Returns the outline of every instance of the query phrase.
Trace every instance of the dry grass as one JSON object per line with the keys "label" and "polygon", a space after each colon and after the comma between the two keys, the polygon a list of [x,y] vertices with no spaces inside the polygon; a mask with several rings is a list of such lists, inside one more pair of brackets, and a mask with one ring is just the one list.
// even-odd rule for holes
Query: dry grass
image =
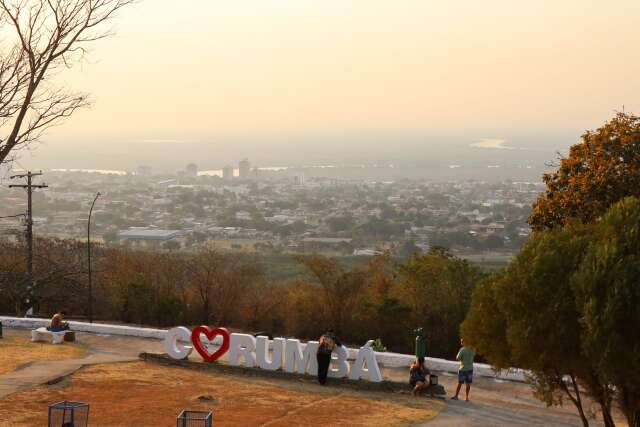
{"label": "dry grass", "polygon": [[55,345],[48,343],[32,343],[28,338],[16,337],[7,337],[0,340],[0,375],[8,373],[25,364],[38,361],[48,361],[84,357],[87,349],[82,345],[70,343],[66,343],[59,345]]}
{"label": "dry grass", "polygon": [[273,426],[322,424],[359,426],[382,425],[389,426],[404,425],[434,417],[440,404],[426,399],[413,400],[408,397],[384,393],[365,393],[299,383],[288,380],[262,380],[237,377],[230,375],[199,372],[182,368],[161,366],[142,362],[87,367],[64,382],[53,386],[42,386],[29,391],[12,395],[0,402],[0,421],[0,426],[46,425],[47,405],[55,401],[76,400],[90,403],[90,424],[100,426],[148,426],[175,425],[176,416],[183,409],[214,411],[214,425],[219,426],[242,426],[265,425]]}

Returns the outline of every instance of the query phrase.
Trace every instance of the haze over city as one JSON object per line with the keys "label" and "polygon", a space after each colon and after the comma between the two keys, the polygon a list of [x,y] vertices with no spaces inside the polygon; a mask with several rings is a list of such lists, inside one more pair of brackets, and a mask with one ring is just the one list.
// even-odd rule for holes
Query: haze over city
{"label": "haze over city", "polygon": [[[584,131],[604,122],[616,110],[640,110],[640,56],[633,53],[640,40],[636,27],[640,8],[638,1],[617,1],[613,7],[599,1],[484,2],[386,1],[240,1],[156,0],[136,3],[112,23],[116,35],[94,44],[87,62],[59,76],[69,88],[90,92],[94,107],[79,112],[46,135],[41,146],[24,158],[23,165],[35,168],[133,169],[140,164],[150,164],[158,170],[173,171],[194,160],[203,169],[216,169],[247,156],[260,166],[374,163],[421,167],[437,165],[487,163],[494,154],[504,163],[531,164],[539,175],[546,162],[575,142]],[[508,153],[481,153],[492,148],[468,150],[469,146],[485,139],[505,140],[505,145],[527,150]]]}

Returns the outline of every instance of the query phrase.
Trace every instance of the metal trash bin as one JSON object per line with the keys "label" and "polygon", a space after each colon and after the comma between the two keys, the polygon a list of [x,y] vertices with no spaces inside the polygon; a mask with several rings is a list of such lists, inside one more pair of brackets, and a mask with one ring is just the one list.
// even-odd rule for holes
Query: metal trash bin
{"label": "metal trash bin", "polygon": [[89,404],[79,402],[63,401],[49,405],[48,422],[48,427],[87,427],[88,423],[89,409]]}
{"label": "metal trash bin", "polygon": [[213,416],[212,412],[200,411],[183,410],[177,418],[177,427],[212,427],[212,420]]}

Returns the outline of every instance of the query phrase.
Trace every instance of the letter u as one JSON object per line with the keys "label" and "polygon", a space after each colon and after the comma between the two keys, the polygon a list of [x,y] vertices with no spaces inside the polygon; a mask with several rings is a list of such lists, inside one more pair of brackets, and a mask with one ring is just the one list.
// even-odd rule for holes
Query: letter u
{"label": "letter u", "polygon": [[256,360],[259,367],[266,370],[276,371],[282,367],[282,361],[285,342],[285,338],[277,338],[273,339],[272,354],[270,359],[269,354],[269,339],[265,336],[258,336],[256,340]]}

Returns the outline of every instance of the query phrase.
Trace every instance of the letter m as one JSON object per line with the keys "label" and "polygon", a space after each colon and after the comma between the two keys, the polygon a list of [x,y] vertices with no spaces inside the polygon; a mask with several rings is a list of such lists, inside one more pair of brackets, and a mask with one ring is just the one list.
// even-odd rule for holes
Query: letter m
{"label": "letter m", "polygon": [[309,341],[302,350],[302,345],[298,339],[287,339],[285,345],[285,371],[290,373],[297,372],[301,374],[307,373],[313,375],[317,375],[317,362],[316,355],[319,343],[316,341]]}

